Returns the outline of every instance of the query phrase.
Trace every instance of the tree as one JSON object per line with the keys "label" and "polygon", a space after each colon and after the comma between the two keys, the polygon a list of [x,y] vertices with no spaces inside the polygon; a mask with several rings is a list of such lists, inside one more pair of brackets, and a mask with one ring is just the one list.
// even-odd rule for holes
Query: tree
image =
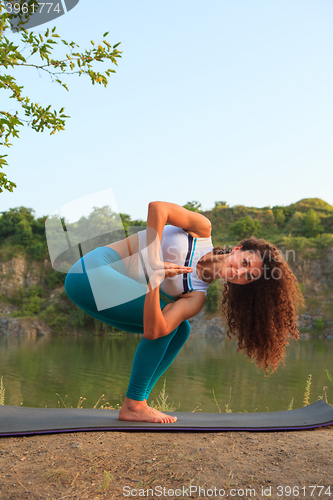
{"label": "tree", "polygon": [[[121,57],[121,53],[117,48],[120,42],[112,46],[106,39],[109,32],[103,33],[103,41],[97,45],[91,40],[91,47],[82,52],[79,46],[73,41],[69,42],[60,38],[54,26],[51,32],[48,28],[44,35],[35,35],[33,31],[22,30],[19,34],[22,47],[12,42],[5,36],[5,32],[11,29],[10,21],[14,16],[6,11],[4,7],[0,2],[0,64],[7,72],[16,67],[32,67],[49,75],[52,82],[61,86],[68,91],[67,85],[59,75],[75,74],[88,76],[93,84],[101,84],[107,87],[109,76],[116,71],[110,68],[102,72],[94,70],[95,63],[107,61],[117,65],[117,58]],[[24,119],[18,111],[12,112],[0,110],[0,146],[10,147],[12,138],[19,137],[19,127],[28,126],[37,132],[42,132],[47,129],[51,131],[50,135],[65,129],[65,120],[70,117],[65,115],[63,106],[59,111],[51,110],[51,104],[43,106],[23,94],[23,85],[17,83],[16,78],[9,74],[0,72],[0,89],[11,93],[8,98],[15,99],[24,115]],[[0,193],[6,190],[12,192],[17,185],[8,179],[4,172],[0,172]],[[65,49],[65,53],[60,59],[52,59],[53,49],[59,45]],[[0,155],[0,169],[8,165],[6,158],[9,155]],[[34,3],[36,0],[31,0],[25,3],[20,0],[16,4],[21,6]],[[28,51],[28,55],[24,56],[23,51]],[[9,107],[13,107],[12,102]]]}
{"label": "tree", "polygon": [[214,280],[209,287],[207,291],[207,296],[205,304],[205,311],[208,313],[214,313],[218,310],[220,301],[221,302],[222,297],[221,280]]}
{"label": "tree", "polygon": [[215,201],[217,202],[213,202],[215,203],[214,208],[223,207],[228,207],[227,202],[225,201]]}
{"label": "tree", "polygon": [[277,224],[280,226],[281,226],[284,224],[286,216],[285,218],[285,216],[284,211],[282,207],[275,207],[277,208],[273,209],[273,213]]}
{"label": "tree", "polygon": [[187,209],[194,212],[198,212],[201,211],[202,207],[201,203],[200,203],[197,201],[193,201],[192,202],[188,202],[182,207]]}
{"label": "tree", "polygon": [[229,230],[231,234],[237,238],[241,238],[242,239],[248,237],[252,235],[257,236],[261,229],[261,223],[257,220],[253,220],[248,214],[246,217],[242,217],[236,222],[230,226]]}
{"label": "tree", "polygon": [[135,220],[131,220],[131,216],[127,214],[123,213],[119,213],[126,236],[127,237],[138,232],[139,228],[142,227],[142,230],[147,228],[146,227],[146,221],[140,220],[141,219]]}
{"label": "tree", "polygon": [[324,229],[320,223],[321,221],[320,217],[314,209],[310,209],[306,214],[304,221],[306,232],[306,236],[310,237],[314,237],[318,235],[320,232],[324,230]]}
{"label": "tree", "polygon": [[32,235],[32,227],[34,220],[33,209],[29,208],[21,207],[11,209],[6,212],[2,212],[0,216],[0,243],[9,236],[14,236],[15,240],[19,240],[19,235],[23,232],[27,235]]}

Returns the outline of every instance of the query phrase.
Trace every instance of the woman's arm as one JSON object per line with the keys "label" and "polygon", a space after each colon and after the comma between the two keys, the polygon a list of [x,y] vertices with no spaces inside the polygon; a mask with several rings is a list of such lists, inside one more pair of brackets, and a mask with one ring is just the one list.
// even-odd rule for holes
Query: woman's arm
{"label": "woman's arm", "polygon": [[176,204],[157,201],[149,203],[148,209],[147,226],[147,235],[148,255],[150,264],[153,269],[157,269],[162,267],[162,262],[159,254],[160,250],[160,244],[164,227],[167,223],[177,227],[182,228],[191,233],[196,237],[209,237],[211,234],[211,223],[206,217],[199,213],[190,211]]}
{"label": "woman's arm", "polygon": [[179,269],[175,270],[164,270],[154,271],[150,278],[144,306],[144,337],[151,340],[168,335],[170,333],[185,320],[195,316],[202,308],[205,302],[205,294],[202,292],[191,292],[187,297],[181,298],[171,304],[167,304],[162,311],[160,305],[160,301],[159,286],[165,273],[167,277],[189,271],[190,267],[183,270]]}
{"label": "woman's arm", "polygon": [[166,305],[162,312],[160,305],[159,286],[163,279],[185,273],[192,272],[193,269],[186,266],[181,266],[171,263],[163,262],[160,256],[160,245],[163,229],[166,223],[185,229],[198,237],[209,237],[211,233],[211,225],[209,220],[201,214],[190,211],[178,205],[165,202],[151,202],[148,207],[147,230],[147,241],[149,262],[154,271],[149,280],[148,289],[145,301],[144,312],[144,336],[148,339],[155,339],[167,335],[177,327],[184,320],[194,316],[200,311],[205,301],[205,294],[201,292],[193,292],[186,298],[179,299],[176,303]]}

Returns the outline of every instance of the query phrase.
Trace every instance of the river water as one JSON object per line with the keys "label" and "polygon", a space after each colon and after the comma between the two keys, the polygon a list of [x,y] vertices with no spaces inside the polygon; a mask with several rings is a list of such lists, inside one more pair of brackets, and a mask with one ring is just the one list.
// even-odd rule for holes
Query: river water
{"label": "river water", "polygon": [[[323,387],[328,386],[328,401],[333,404],[333,387],[327,379],[326,369],[333,375],[333,341],[323,339],[294,341],[288,346],[285,367],[281,367],[274,373],[264,378],[264,371],[259,369],[237,350],[235,342],[227,342],[219,337],[191,336],[175,361],[156,385],[151,395],[152,401],[157,399],[165,377],[168,402],[173,403],[178,411],[200,410],[206,412],[226,411],[227,404],[233,412],[256,412],[286,410],[294,398],[294,409],[302,406],[308,375],[312,375],[310,402],[316,401],[323,393]],[[5,389],[5,404],[9,405],[37,407],[76,407],[80,398],[85,398],[82,404],[84,408],[92,408],[104,393],[104,398],[101,402],[107,402],[113,405],[121,402],[125,396],[135,349],[140,341],[140,336],[123,334],[104,337],[61,337],[32,339],[0,337],[0,371]]]}

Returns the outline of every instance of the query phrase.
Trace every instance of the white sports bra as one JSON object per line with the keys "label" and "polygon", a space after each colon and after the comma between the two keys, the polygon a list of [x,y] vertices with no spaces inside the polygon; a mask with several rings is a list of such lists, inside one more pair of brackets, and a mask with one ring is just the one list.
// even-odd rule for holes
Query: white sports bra
{"label": "white sports bra", "polygon": [[[193,272],[179,275],[169,278],[163,280],[160,286],[160,291],[170,297],[175,298],[185,293],[195,291],[203,291],[206,295],[209,284],[197,277],[196,266],[201,257],[213,250],[212,240],[211,237],[203,238],[195,238],[180,228],[169,225],[164,227],[161,242],[161,250],[164,262],[168,262],[183,266],[193,267]],[[146,230],[138,232],[139,246],[138,279],[140,283],[146,284],[153,270],[149,264],[147,247]]]}

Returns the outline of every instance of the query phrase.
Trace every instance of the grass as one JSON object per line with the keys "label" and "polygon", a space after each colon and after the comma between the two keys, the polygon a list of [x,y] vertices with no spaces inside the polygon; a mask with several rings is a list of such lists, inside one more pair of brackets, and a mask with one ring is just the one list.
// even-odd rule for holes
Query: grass
{"label": "grass", "polygon": [[62,469],[56,469],[52,470],[49,470],[45,472],[42,476],[44,480],[51,482],[60,482],[64,484],[69,483],[72,479],[72,475],[67,472],[66,470]]}
{"label": "grass", "polygon": [[[164,383],[159,395],[156,399],[156,404],[153,400],[150,405],[150,406],[160,411],[174,412],[176,408],[173,404],[168,402],[168,396],[166,392],[166,379],[164,379]],[[102,409],[119,410],[123,404],[121,403],[116,404],[116,406],[112,406],[107,402],[101,403],[104,399],[104,394],[102,394],[93,407],[93,409]],[[308,374],[303,400],[303,405],[304,407],[310,404],[310,396],[312,379],[312,375]],[[3,382],[3,376],[0,377],[0,405],[5,405],[5,388]],[[232,413],[231,406],[231,397],[232,387],[230,387],[229,400],[227,404],[225,404],[225,413]],[[317,398],[322,399],[328,404],[327,393],[328,388],[324,385],[322,395]],[[74,408],[71,406],[67,406],[66,403],[67,394],[64,399],[57,393],[55,394],[60,398],[63,408]],[[81,409],[83,408],[83,402],[87,399],[80,396],[76,408]],[[213,397],[218,409],[218,413],[222,413],[221,409],[216,398],[214,389],[212,389]],[[326,369],[326,375],[329,383],[333,386],[333,377]],[[294,403],[294,399],[293,397],[287,409],[292,411]],[[60,407],[60,401],[58,401],[58,407]],[[246,409],[244,413],[247,413]]]}
{"label": "grass", "polygon": [[166,393],[166,379],[164,379],[163,387],[162,388],[159,395],[156,400],[156,404],[153,400],[150,405],[150,406],[160,411],[164,411],[173,412],[177,409],[173,406],[173,403],[168,403],[167,401],[168,397]]}
{"label": "grass", "polygon": [[[304,407],[310,404],[310,397],[312,378],[312,374],[308,374],[304,395],[303,398],[303,407]],[[232,387],[230,387],[229,400],[227,404],[225,404],[225,413],[232,413],[231,406],[230,408],[231,400],[231,395]],[[327,388],[328,387],[324,386],[322,395],[317,398],[322,399],[328,404],[327,393]],[[218,412],[221,413],[221,409],[217,401],[215,394],[214,389],[212,389],[213,397],[218,409]],[[333,378],[326,369],[326,375],[329,382],[333,387]],[[293,397],[287,409],[292,411],[294,403],[294,398]],[[247,414],[247,411],[243,412]],[[333,404],[330,405],[333,406]]]}
{"label": "grass", "polygon": [[[118,404],[114,407],[109,404],[111,403],[106,402],[101,404],[100,405],[101,401],[105,401],[104,398],[104,394],[102,394],[93,407],[93,409],[104,409],[119,410],[122,404]],[[59,398],[61,401],[63,407],[66,408],[74,408],[71,406],[67,406],[66,403],[66,399],[68,396],[67,394],[63,399],[57,392],[56,394]],[[78,409],[82,409],[83,407],[83,402],[87,400],[81,396],[80,395],[76,408]],[[58,401],[58,407],[60,407],[60,401]]]}
{"label": "grass", "polygon": [[3,376],[1,376],[0,383],[0,405],[4,405],[5,403],[5,389],[3,383]]}
{"label": "grass", "polygon": [[108,488],[110,481],[113,477],[111,476],[110,472],[106,471],[104,471],[103,476],[103,483],[100,485],[99,490],[101,492],[102,492]]}
{"label": "grass", "polygon": [[294,399],[293,397],[287,409],[288,410],[292,410],[293,409]]}
{"label": "grass", "polygon": [[304,407],[310,404],[310,392],[312,380],[312,376],[311,373],[308,377],[307,381],[306,388],[304,395],[303,404],[304,402]]}

